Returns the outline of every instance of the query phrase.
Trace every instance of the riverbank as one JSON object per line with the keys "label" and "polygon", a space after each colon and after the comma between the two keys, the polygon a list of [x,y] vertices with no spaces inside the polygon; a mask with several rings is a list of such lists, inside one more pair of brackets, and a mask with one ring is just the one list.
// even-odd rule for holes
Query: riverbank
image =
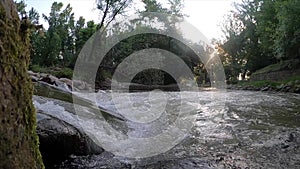
{"label": "riverbank", "polygon": [[[286,92],[296,93],[300,93],[300,76],[295,76],[282,80],[277,81],[271,80],[247,81],[240,82],[237,84],[231,84],[227,85],[227,89],[234,90],[239,90],[262,91]],[[29,74],[33,82],[46,83],[50,85],[53,85],[63,90],[68,91],[88,90],[91,91],[92,89],[91,85],[88,85],[87,83],[79,81],[73,81],[67,78],[58,78],[49,74],[41,73],[36,73],[29,70]],[[133,84],[122,86],[117,87],[124,90],[127,88],[125,86],[129,86],[129,91],[133,92],[150,91],[156,89],[160,89],[164,91],[180,91],[179,86],[175,84],[171,85],[150,86],[148,85],[137,84],[131,83]],[[211,87],[200,87],[198,90],[203,91],[211,90]],[[110,89],[110,84],[106,84],[105,89]],[[99,88],[95,90],[100,90]]]}
{"label": "riverbank", "polygon": [[300,76],[294,76],[284,80],[274,81],[270,80],[250,81],[246,81],[240,82],[237,84],[232,84],[227,86],[227,89],[236,90],[242,90],[261,91],[266,91],[283,92],[300,93]]}

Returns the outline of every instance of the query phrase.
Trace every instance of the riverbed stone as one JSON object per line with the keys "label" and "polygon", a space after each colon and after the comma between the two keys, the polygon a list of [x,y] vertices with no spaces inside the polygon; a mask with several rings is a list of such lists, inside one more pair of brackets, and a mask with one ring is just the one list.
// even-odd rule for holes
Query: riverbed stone
{"label": "riverbed stone", "polygon": [[55,85],[57,82],[58,80],[59,79],[54,76],[50,75],[45,75],[47,76],[43,76],[38,80],[52,85]]}
{"label": "riverbed stone", "polygon": [[31,81],[34,82],[38,82],[39,78],[38,80],[38,77],[30,75]]}
{"label": "riverbed stone", "polygon": [[259,90],[263,91],[267,91],[271,88],[268,86],[264,87],[263,87]]}
{"label": "riverbed stone", "polygon": [[55,166],[55,168],[60,169],[71,169],[69,168],[76,169],[103,169],[130,169],[132,168],[130,164],[123,162],[115,158],[113,154],[108,152],[105,152],[99,155],[79,156],[72,156],[61,164]]}
{"label": "riverbed stone", "polygon": [[65,78],[61,78],[58,80],[64,83],[72,90],[72,83],[73,83],[71,79]]}
{"label": "riverbed stone", "polygon": [[73,126],[59,119],[45,114],[44,115],[42,111],[38,111],[37,115],[38,119],[37,128],[37,133],[39,137],[40,143],[40,150],[42,154],[43,160],[46,166],[51,166],[66,159],[71,155],[80,155],[99,154],[103,152],[104,150],[93,142],[88,136]]}
{"label": "riverbed stone", "polygon": [[36,76],[36,78],[39,74],[32,71],[28,71],[28,74],[31,76]]}
{"label": "riverbed stone", "polygon": [[286,84],[289,86],[293,86],[295,84],[293,83],[295,82],[291,81]]}

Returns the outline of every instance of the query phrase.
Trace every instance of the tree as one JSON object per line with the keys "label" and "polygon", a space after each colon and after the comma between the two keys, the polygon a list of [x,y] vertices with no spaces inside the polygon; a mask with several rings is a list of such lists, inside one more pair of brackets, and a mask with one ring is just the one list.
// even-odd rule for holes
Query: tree
{"label": "tree", "polygon": [[[280,0],[276,1],[272,0],[244,0],[235,6],[236,9],[232,13],[231,19],[235,18],[240,24],[240,29],[236,29],[226,22],[227,26],[232,27],[232,29],[227,29],[225,34],[230,34],[229,32],[235,32],[236,36],[227,37],[226,41],[221,45],[222,51],[228,54],[228,57],[243,59],[243,65],[239,65],[239,73],[245,73],[245,70],[249,75],[253,72],[261,68],[279,61],[290,60],[289,68],[296,67],[299,62],[295,60],[300,58],[300,20],[298,16],[300,15],[300,1],[296,0]],[[227,45],[235,42],[241,45],[237,48],[233,49],[233,46]],[[232,62],[229,66],[234,67],[236,63]],[[232,52],[240,54],[236,55],[232,54]],[[238,37],[240,38],[233,38]]]}
{"label": "tree", "polygon": [[[41,61],[41,55],[38,54],[41,54],[41,49],[43,46],[43,35],[42,35],[44,31],[41,27],[39,30],[33,29],[31,31],[30,38],[31,48],[30,52],[31,60],[31,64],[39,64]],[[39,25],[39,20],[40,16],[37,11],[33,8],[31,8],[31,9],[28,13],[28,18],[32,24],[37,25]],[[42,27],[42,25],[40,26]]]}
{"label": "tree", "polygon": [[105,30],[116,17],[124,12],[125,8],[128,7],[132,0],[97,0],[97,9],[99,9],[100,10],[101,20],[98,26],[98,29],[103,30]]}
{"label": "tree", "polygon": [[75,54],[75,45],[74,47],[75,39],[75,26],[74,13],[72,13],[72,8],[69,3],[66,8],[61,12],[60,17],[61,30],[59,30],[60,32],[60,36],[62,40],[61,48],[62,60],[63,61],[62,64],[64,66],[69,66],[71,61]]}
{"label": "tree", "polygon": [[[32,64],[37,64],[43,66],[52,66],[56,65],[63,66],[70,66],[71,62],[73,62],[73,58],[76,52],[75,45],[74,47],[76,33],[75,30],[75,26],[74,13],[72,12],[72,8],[69,3],[62,11],[63,4],[61,3],[54,2],[51,7],[51,11],[48,17],[43,14],[43,18],[48,22],[49,26],[48,30],[46,30],[44,36],[39,36],[38,32],[33,33],[31,39],[33,48],[31,53],[32,59]],[[38,22],[38,13],[34,10],[29,10],[29,18],[33,18],[32,21],[33,23]]]}
{"label": "tree", "polygon": [[289,59],[300,59],[300,17],[299,19],[300,13],[300,1],[296,0],[289,0],[285,1],[281,0],[283,1],[276,1],[276,4],[275,2],[277,14],[276,15],[278,19],[278,25],[276,30],[275,49],[276,58],[281,60],[284,59],[284,60]]}
{"label": "tree", "polygon": [[[113,71],[118,65],[125,58],[134,52],[137,51],[148,48],[158,48],[170,51],[181,57],[192,70],[195,70],[192,68],[198,64],[195,62],[199,62],[199,58],[195,57],[195,53],[192,53],[190,49],[186,45],[182,44],[175,39],[171,37],[158,34],[139,34],[123,40],[112,48],[107,54],[103,60],[98,73],[98,81],[102,81],[106,78],[100,76],[104,74],[106,75],[112,73]],[[162,7],[162,4],[155,0],[143,0],[142,2],[145,4],[144,9],[140,10],[138,17],[130,21],[129,24],[120,25],[122,29],[118,29],[118,27],[114,27],[112,31],[116,34],[126,33],[126,31],[131,32],[131,30],[140,31],[152,29],[161,32],[171,32],[171,31],[180,35],[180,31],[177,30],[175,25],[183,18],[182,9],[182,0],[169,0],[169,8]],[[135,82],[142,81],[146,84],[150,84],[150,82],[145,82],[147,81],[141,77],[151,77],[150,75],[156,76],[163,73],[156,70],[143,71],[145,72],[140,73]],[[158,18],[151,18],[150,12],[157,12],[162,13],[169,14],[171,15],[162,15]],[[162,61],[167,65],[171,61],[165,60]],[[176,15],[180,19],[170,17]],[[158,24],[150,24],[154,22],[152,21],[159,22]],[[145,24],[145,17],[148,17]],[[158,25],[164,25],[162,26],[156,26]],[[160,80],[160,85],[162,82]],[[199,46],[196,47],[199,49]]]}
{"label": "tree", "polygon": [[224,68],[227,80],[232,82],[237,80],[237,78],[242,71],[242,70],[245,66],[244,49],[245,38],[244,37],[244,27],[243,23],[239,18],[237,14],[232,11],[227,17],[227,21],[226,19],[224,26],[223,24],[223,31],[225,35],[226,40],[223,42],[219,42],[217,43],[219,56],[224,66]]}
{"label": "tree", "polygon": [[163,8],[161,3],[160,3],[155,0],[142,0],[143,4],[144,2],[145,7],[144,11],[139,11],[142,12],[156,12],[167,13],[167,8]]}
{"label": "tree", "polygon": [[244,0],[240,3],[235,5],[235,11],[233,11],[228,15],[228,19],[223,26],[226,39],[223,43],[219,43],[219,48],[221,48],[220,53],[222,59],[225,63],[225,71],[229,77],[228,79],[235,80],[240,74],[244,80],[246,74],[250,75],[257,70],[266,66],[270,64],[274,63],[274,58],[273,51],[272,47],[274,47],[274,32],[276,23],[276,19],[273,18],[274,14],[270,13],[275,10],[271,8],[275,5],[269,5],[273,3],[272,0]]}
{"label": "tree", "polygon": [[69,67],[73,68],[75,65],[75,63],[79,54],[81,50],[84,45],[89,39],[97,30],[98,24],[94,24],[96,23],[93,21],[88,21],[86,25],[85,24],[85,19],[82,17],[80,17],[76,24],[75,29],[75,54],[73,54],[73,57],[69,65]]}
{"label": "tree", "polygon": [[75,51],[76,55],[78,55],[83,46],[85,42],[84,43],[81,39],[80,33],[84,27],[85,25],[85,19],[81,16],[80,16],[76,23],[75,28]]}
{"label": "tree", "polygon": [[19,1],[21,2],[16,2],[17,11],[19,12],[20,16],[25,16],[26,14],[26,9],[25,11],[26,5],[26,4],[24,0]]}
{"label": "tree", "polygon": [[15,4],[10,0],[2,0],[0,3],[0,52],[0,108],[0,160],[0,168],[44,168],[38,146],[38,138],[36,132],[36,116],[32,101],[32,84],[28,75],[27,70],[29,63],[29,35],[31,23],[25,18],[20,22],[20,21]]}
{"label": "tree", "polygon": [[261,1],[260,10],[258,14],[257,15],[257,32],[259,37],[261,49],[262,49],[263,55],[270,57],[275,57],[275,52],[274,48],[275,48],[276,30],[278,26],[278,19],[276,15],[276,3],[273,2],[275,1],[269,0],[263,0],[265,1]]}

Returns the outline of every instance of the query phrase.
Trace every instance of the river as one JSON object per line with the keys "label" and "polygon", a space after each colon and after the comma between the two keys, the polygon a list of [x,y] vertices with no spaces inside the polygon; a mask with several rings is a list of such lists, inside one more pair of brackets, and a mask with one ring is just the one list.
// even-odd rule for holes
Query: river
{"label": "river", "polygon": [[[74,156],[62,164],[57,168],[168,168],[177,169],[204,168],[300,168],[300,95],[289,93],[279,93],[252,91],[237,91],[233,90],[223,91],[212,90],[197,92],[152,92],[118,93],[114,96],[108,91],[99,91],[96,96],[96,104],[102,108],[127,120],[123,121],[115,120],[105,120],[94,112],[79,113],[76,117],[78,121],[70,120],[82,126],[87,133],[106,149],[107,153],[99,155],[80,157]],[[91,95],[74,93],[92,101]],[[159,135],[169,135],[155,140],[149,139]],[[156,113],[150,113],[154,104],[155,110],[164,109]],[[170,129],[170,126],[177,126],[180,131]],[[40,108],[47,105],[34,104]],[[140,142],[139,138],[147,138]],[[134,116],[129,113],[134,110]],[[128,137],[134,139],[128,141]],[[68,114],[65,118],[70,118]],[[115,156],[108,152],[113,152]],[[66,115],[67,111],[63,111]]]}

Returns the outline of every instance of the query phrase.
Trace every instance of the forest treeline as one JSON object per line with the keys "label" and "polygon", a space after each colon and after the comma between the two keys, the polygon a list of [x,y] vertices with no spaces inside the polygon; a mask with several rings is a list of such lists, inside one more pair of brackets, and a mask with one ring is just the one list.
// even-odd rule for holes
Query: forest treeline
{"label": "forest treeline", "polygon": [[225,22],[223,25],[223,31],[225,36],[225,40],[214,41],[218,47],[219,55],[223,63],[228,81],[235,81],[240,74],[242,79],[260,69],[271,64],[279,63],[288,63],[286,68],[293,69],[299,67],[300,51],[300,0],[244,0],[240,3],[236,3],[233,10],[227,15]]}
{"label": "forest treeline", "polygon": [[[73,68],[77,57],[82,48],[85,43],[97,30],[106,29],[117,16],[122,15],[126,15],[126,11],[132,6],[132,0],[104,0],[106,1],[98,0],[97,3],[97,9],[101,17],[99,24],[94,21],[86,21],[86,19],[81,16],[78,20],[75,21],[74,12],[70,4],[65,5],[62,3],[54,2],[51,7],[51,11],[48,15],[44,14],[40,15],[33,7],[28,11],[25,10],[26,4],[24,0],[17,3],[19,13],[23,16],[26,16],[33,24],[38,25],[40,24],[40,17],[46,21],[48,25],[48,29],[37,30],[33,30],[31,34],[31,64],[49,67],[50,66],[60,66]],[[183,16],[181,11],[183,4],[182,0],[169,0],[169,5],[168,9],[163,7],[162,4],[154,0],[141,0],[145,7],[143,10],[138,11],[138,13],[147,12],[162,12],[170,14],[174,14],[178,16]]]}
{"label": "forest treeline", "polygon": [[[225,38],[221,39],[214,39],[212,43],[216,46],[220,58],[224,66],[226,77],[228,82],[235,82],[238,78],[245,79],[258,70],[269,65],[277,63],[288,63],[288,68],[294,68],[299,66],[300,50],[300,1],[296,0],[244,0],[234,4],[234,9],[225,16],[225,20],[221,27],[224,33]],[[127,14],[126,12],[131,9],[134,4],[132,0],[97,0],[97,9],[101,17],[99,23],[92,21],[87,21],[82,16],[75,20],[74,13],[70,4],[65,6],[61,3],[54,2],[51,7],[51,11],[48,15],[44,14],[40,15],[34,8],[26,12],[25,8],[26,5],[24,1],[17,2],[19,14],[22,16],[26,15],[31,22],[38,26],[41,17],[49,24],[48,29],[32,30],[31,37],[31,67],[59,67],[73,69],[78,55],[86,41],[98,30],[106,30],[118,16]],[[171,42],[161,37],[157,37],[162,41],[146,41],[150,37],[142,36],[127,40],[126,43],[121,43],[110,51],[111,60],[104,63],[111,63],[106,67],[113,68],[125,57],[132,53],[139,44],[143,44],[145,48],[156,46],[165,46]],[[158,0],[140,0],[145,6],[136,13],[151,12],[162,12],[178,16],[183,19],[185,15],[182,11],[184,4],[184,0],[168,0],[168,7],[164,7]],[[195,72],[196,76],[207,76],[204,65],[198,60],[192,59],[191,53],[181,52],[181,55],[190,55],[184,57],[186,62]],[[172,21],[173,23],[166,24],[167,30],[177,21]],[[185,51],[184,48],[175,48],[176,44],[172,43],[174,49]],[[114,25],[114,32],[120,30]],[[107,72],[102,72],[103,75],[112,74]],[[65,68],[63,72],[72,72]],[[142,29],[141,25],[136,29]],[[171,51],[171,45],[167,50]],[[203,77],[198,78],[203,80]]]}
{"label": "forest treeline", "polygon": [[[31,33],[31,69],[38,71],[48,67],[63,68],[63,73],[57,76],[66,76],[71,78],[73,69],[77,58],[81,50],[86,42],[95,32],[99,31],[117,34],[123,31],[123,33],[132,29],[139,30],[143,30],[148,29],[149,25],[145,26],[142,18],[147,16],[142,16],[147,12],[157,12],[178,16],[172,19],[161,17],[157,19],[151,17],[149,23],[154,22],[162,24],[162,28],[157,28],[157,24],[150,28],[162,32],[174,32],[182,37],[181,33],[175,28],[175,24],[181,20],[183,20],[185,15],[182,11],[183,7],[183,0],[168,0],[167,7],[161,3],[155,0],[141,0],[144,7],[135,12],[141,17],[134,20],[127,26],[128,30],[117,24],[112,26],[114,20],[119,16],[126,16],[128,10],[132,10],[134,2],[130,0],[99,0],[97,3],[97,8],[100,14],[100,24],[93,21],[87,21],[82,17],[75,21],[74,13],[70,4],[65,6],[61,3],[54,2],[51,7],[51,12],[47,15],[42,13],[42,18],[48,23],[48,29],[33,29]],[[170,37],[156,34],[141,34],[129,38],[122,41],[112,48],[107,54],[104,61],[100,65],[101,69],[99,70],[100,76],[98,80],[102,81],[112,76],[114,70],[121,61],[134,52],[140,50],[148,48],[160,48],[172,52],[181,57],[191,70],[198,66],[203,72],[204,66],[190,48],[178,40]],[[33,7],[27,12],[25,9],[26,5],[24,1],[17,2],[17,4],[20,15],[27,18],[35,25],[39,25],[40,15]],[[199,44],[189,41],[189,44],[197,46],[202,53],[205,53],[205,48],[199,41]],[[145,79],[145,76],[140,78]]]}

